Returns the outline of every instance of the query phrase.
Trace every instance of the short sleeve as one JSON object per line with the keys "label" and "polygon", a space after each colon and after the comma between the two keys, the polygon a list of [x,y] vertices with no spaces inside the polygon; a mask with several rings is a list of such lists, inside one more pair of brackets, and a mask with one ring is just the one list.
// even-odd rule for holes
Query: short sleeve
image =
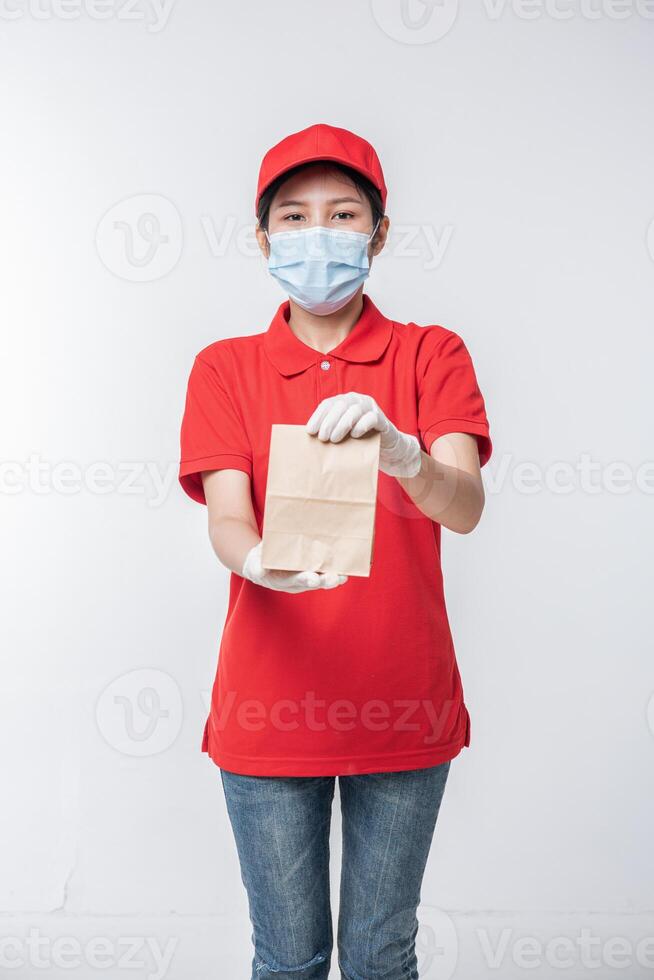
{"label": "short sleeve", "polygon": [[198,355],[195,360],[189,376],[180,436],[180,451],[179,482],[187,494],[194,500],[206,504],[201,475],[203,471],[229,468],[242,470],[252,477],[252,453],[242,419],[217,367]]}
{"label": "short sleeve", "polygon": [[428,454],[435,439],[447,433],[462,432],[474,435],[477,439],[481,467],[491,458],[492,446],[484,400],[478,384],[471,357],[461,337],[451,331],[444,331],[443,336],[435,333],[436,344],[429,338],[423,344],[417,360],[418,408],[418,430],[425,449]]}

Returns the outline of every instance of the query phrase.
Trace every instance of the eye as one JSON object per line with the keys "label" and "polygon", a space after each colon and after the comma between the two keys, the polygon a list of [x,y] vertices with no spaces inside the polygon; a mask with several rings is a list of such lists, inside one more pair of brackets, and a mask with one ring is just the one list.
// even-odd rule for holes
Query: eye
{"label": "eye", "polygon": [[354,214],[351,212],[345,211],[341,211],[336,213],[334,217],[340,220],[347,220],[353,218]]}
{"label": "eye", "polygon": [[298,213],[292,213],[284,216],[283,221],[293,222],[297,220],[304,220],[303,216]]}

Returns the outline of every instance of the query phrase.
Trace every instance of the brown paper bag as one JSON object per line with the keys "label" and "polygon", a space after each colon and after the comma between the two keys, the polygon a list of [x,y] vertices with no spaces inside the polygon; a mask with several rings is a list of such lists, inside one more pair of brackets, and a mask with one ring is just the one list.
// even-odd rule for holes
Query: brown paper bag
{"label": "brown paper bag", "polygon": [[306,432],[304,425],[272,424],[262,539],[262,564],[271,569],[326,571],[349,575],[369,577],[373,550],[380,444],[380,432],[371,432],[359,438],[347,436],[339,443],[324,442]]}

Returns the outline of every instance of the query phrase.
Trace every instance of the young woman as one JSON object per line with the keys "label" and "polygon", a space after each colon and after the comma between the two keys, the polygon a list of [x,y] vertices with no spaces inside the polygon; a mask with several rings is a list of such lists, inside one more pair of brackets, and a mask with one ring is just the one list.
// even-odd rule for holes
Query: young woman
{"label": "young woman", "polygon": [[[202,746],[220,770],[253,925],[253,978],[327,979],[333,946],[329,880],[329,832],[335,777],[339,776],[343,845],[337,941],[339,969],[344,980],[417,978],[415,943],[422,878],[451,761],[470,741],[470,724],[446,613],[440,564],[440,526],[465,534],[477,525],[485,502],[480,470],[491,454],[488,420],[470,356],[460,336],[442,326],[395,322],[383,315],[362,288],[373,260],[387,240],[386,185],[374,147],[350,131],[320,124],[289,136],[268,151],[261,164],[255,205],[258,241],[270,271],[287,294],[265,332],[219,340],[200,351],[191,369],[181,434],[180,483],[192,498],[207,505],[210,538],[218,559],[231,571],[229,603]],[[272,571],[261,566],[261,541],[271,424],[302,424],[314,438],[337,443],[378,429],[381,442],[373,563],[369,577],[342,576],[308,570]]]}

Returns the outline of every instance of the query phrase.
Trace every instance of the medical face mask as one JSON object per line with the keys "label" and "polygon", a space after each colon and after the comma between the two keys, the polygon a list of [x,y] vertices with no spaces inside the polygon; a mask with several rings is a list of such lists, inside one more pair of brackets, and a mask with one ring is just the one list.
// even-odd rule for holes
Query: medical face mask
{"label": "medical face mask", "polygon": [[371,234],[314,226],[306,229],[277,232],[266,236],[270,245],[268,270],[291,299],[310,312],[320,315],[332,313],[343,307],[352,297],[369,274],[368,245],[379,226],[379,220]]}

